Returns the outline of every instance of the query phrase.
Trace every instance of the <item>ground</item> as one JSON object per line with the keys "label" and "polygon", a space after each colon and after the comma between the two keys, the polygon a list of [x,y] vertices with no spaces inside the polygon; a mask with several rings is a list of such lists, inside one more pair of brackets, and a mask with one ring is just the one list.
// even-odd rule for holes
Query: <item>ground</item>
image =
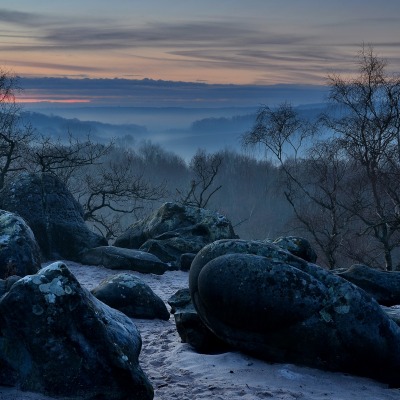
{"label": "ground", "polygon": [[[134,320],[142,335],[143,347],[140,357],[140,364],[154,386],[156,400],[204,400],[209,399],[228,400],[254,400],[258,399],[289,400],[301,399],[306,400],[400,400],[400,389],[388,389],[387,386],[372,380],[339,373],[332,373],[286,364],[272,364],[235,352],[213,355],[201,355],[193,351],[189,345],[182,343],[176,331],[173,316],[169,321],[153,320]],[[188,272],[171,271],[161,275],[134,273],[147,283],[157,295],[165,301],[179,289],[188,286]],[[66,263],[83,286],[89,289],[94,288],[102,279],[120,272],[93,266],[86,266],[70,262]],[[39,394],[21,392],[16,389],[0,387],[0,400],[54,400]]]}

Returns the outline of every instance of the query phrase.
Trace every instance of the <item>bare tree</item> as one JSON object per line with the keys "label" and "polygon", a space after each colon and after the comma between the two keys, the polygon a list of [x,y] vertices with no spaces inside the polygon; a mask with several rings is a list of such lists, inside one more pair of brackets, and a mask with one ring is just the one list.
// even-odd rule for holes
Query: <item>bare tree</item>
{"label": "bare tree", "polygon": [[272,155],[279,166],[281,172],[283,191],[287,200],[292,207],[295,217],[301,228],[317,247],[322,258],[322,262],[332,269],[337,267],[339,255],[346,241],[345,239],[349,232],[349,224],[350,214],[337,203],[342,192],[342,184],[345,179],[348,165],[341,157],[340,148],[335,140],[317,141],[313,146],[311,139],[316,139],[318,131],[316,122],[302,120],[288,103],[284,103],[275,109],[264,107],[260,109],[253,129],[243,136],[243,145],[248,146],[262,145],[267,152],[267,156]]}
{"label": "bare tree", "polygon": [[263,146],[268,153],[272,154],[277,161],[282,165],[288,158],[296,158],[306,139],[310,137],[311,130],[305,128],[310,128],[306,122],[301,120],[298,115],[290,104],[286,102],[280,105],[275,109],[265,106],[261,107],[257,112],[256,121],[252,129],[242,137],[242,142],[244,146]]}
{"label": "bare tree", "polygon": [[345,188],[348,183],[348,178],[352,167],[348,160],[342,158],[340,148],[334,139],[316,143],[307,153],[307,157],[300,162],[296,162],[289,172],[286,166],[284,195],[291,205],[297,220],[302,225],[303,231],[310,235],[314,243],[319,247],[320,261],[331,269],[337,268],[344,256],[349,254],[348,245],[354,232],[352,222],[352,213],[342,206],[346,201]]}
{"label": "bare tree", "polygon": [[185,194],[177,189],[177,192],[180,198],[179,201],[183,204],[203,208],[207,206],[211,198],[217,191],[221,189],[222,185],[220,185],[213,187],[215,180],[223,160],[223,155],[219,153],[211,154],[207,154],[204,150],[199,149],[192,159],[189,166],[193,174],[193,178],[191,181],[189,190]]}
{"label": "bare tree", "polygon": [[132,223],[136,219],[138,211],[142,208],[144,203],[161,199],[165,194],[164,184],[152,185],[139,168],[138,157],[131,151],[117,147],[111,142],[105,145],[93,142],[89,136],[83,141],[74,137],[69,131],[67,138],[55,140],[51,138],[42,136],[26,150],[26,156],[27,168],[34,172],[49,173],[54,174],[63,181],[82,206],[84,211],[84,219],[89,222],[108,240],[112,239],[122,232],[125,226],[123,222],[128,220]]}
{"label": "bare tree", "polygon": [[[313,238],[327,258],[329,267],[337,266],[337,253],[345,250],[342,243],[348,243],[350,233],[369,242],[372,237],[378,242],[382,251],[386,269],[393,270],[393,250],[400,247],[400,77],[387,75],[385,61],[377,57],[371,47],[362,47],[359,56],[359,71],[355,78],[343,78],[338,75],[329,76],[330,98],[336,110],[322,116],[317,130],[310,124],[304,124],[286,103],[274,110],[267,108],[260,109],[254,128],[244,136],[244,144],[261,144],[278,162],[284,174],[286,187],[285,194],[292,207],[298,220]],[[319,141],[312,145],[306,138],[313,137],[323,128],[328,131],[334,139],[326,139],[321,136]]]}
{"label": "bare tree", "polygon": [[26,159],[30,169],[37,172],[50,173],[59,177],[64,183],[68,184],[72,176],[79,170],[86,166],[102,163],[101,159],[111,151],[113,145],[112,141],[106,145],[99,144],[92,141],[89,134],[84,141],[74,137],[69,131],[65,140],[61,140],[60,138],[55,140],[49,137],[41,136],[31,144],[27,150]]}
{"label": "bare tree", "polygon": [[26,148],[29,144],[33,137],[33,131],[29,125],[25,125],[21,122],[20,115],[21,108],[16,101],[15,96],[18,90],[17,81],[14,75],[9,72],[0,69],[0,189],[4,186],[5,179],[10,174],[24,170],[23,156]]}
{"label": "bare tree", "polygon": [[399,213],[400,179],[400,77],[395,75],[389,76],[386,71],[386,61],[378,57],[374,52],[372,48],[363,46],[358,56],[359,72],[355,78],[345,79],[337,75],[329,76],[331,102],[340,108],[341,112],[338,117],[325,116],[325,123],[336,135],[347,156],[354,161],[358,171],[357,181],[363,181],[363,186],[359,187],[356,183],[348,188],[353,201],[349,204],[342,205],[355,215],[364,226],[363,234],[372,235],[380,244],[383,251],[386,269],[390,270],[394,268],[392,256],[392,251],[400,245],[399,237],[400,223]]}
{"label": "bare tree", "polygon": [[138,169],[134,154],[127,150],[117,149],[114,153],[117,157],[116,161],[110,158],[102,164],[90,169],[82,176],[78,179],[81,183],[81,188],[77,196],[84,209],[84,219],[93,223],[96,228],[109,240],[115,238],[123,229],[121,222],[121,218],[126,219],[128,215],[137,216],[137,212],[143,207],[143,202],[155,201],[159,200],[165,196],[165,188],[163,184],[157,185],[151,185],[149,182]]}

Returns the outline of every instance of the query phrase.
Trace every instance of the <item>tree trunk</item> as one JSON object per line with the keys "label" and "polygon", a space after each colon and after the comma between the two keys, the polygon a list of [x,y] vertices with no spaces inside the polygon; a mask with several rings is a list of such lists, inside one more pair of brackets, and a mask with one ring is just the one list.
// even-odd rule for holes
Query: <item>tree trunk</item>
{"label": "tree trunk", "polygon": [[393,263],[391,251],[389,247],[384,242],[384,249],[385,265],[385,269],[388,271],[393,271]]}

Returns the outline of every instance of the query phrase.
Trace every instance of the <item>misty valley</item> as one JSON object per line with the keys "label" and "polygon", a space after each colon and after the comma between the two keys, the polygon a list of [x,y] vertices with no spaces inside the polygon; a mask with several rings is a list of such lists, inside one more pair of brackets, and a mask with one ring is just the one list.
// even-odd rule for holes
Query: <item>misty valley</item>
{"label": "misty valley", "polygon": [[[126,169],[133,168],[135,177],[141,177],[154,186],[163,186],[165,190],[158,200],[142,202],[133,215],[124,215],[122,219],[122,227],[128,227],[139,215],[143,215],[164,201],[180,199],[178,193],[186,193],[190,188],[194,172],[191,164],[198,153],[203,153],[209,157],[213,154],[220,154],[222,162],[211,188],[210,193],[216,186],[221,188],[211,197],[208,207],[224,214],[231,220],[240,237],[256,239],[274,238],[288,233],[294,229],[292,223],[293,213],[290,206],[285,199],[279,181],[279,168],[270,161],[266,160],[263,152],[258,149],[244,149],[241,140],[242,135],[254,125],[257,109],[241,108],[208,109],[164,108],[128,108],[66,107],[43,105],[39,108],[25,107],[21,115],[24,124],[30,124],[36,133],[68,145],[68,133],[82,142],[89,136],[91,141],[104,145],[113,140],[113,149],[106,157],[104,163],[123,163],[123,159],[128,159]],[[304,118],[315,118],[326,106],[325,103],[311,106],[300,106],[296,108]],[[96,166],[91,166],[92,171],[96,171]]]}
{"label": "misty valley", "polygon": [[[65,136],[66,132],[71,131],[75,136],[84,137],[89,133],[93,139],[103,144],[113,138],[118,142],[125,141],[129,146],[129,142],[136,144],[141,141],[148,140],[161,145],[165,150],[173,152],[186,160],[190,159],[199,148],[206,149],[211,152],[222,150],[234,150],[238,152],[242,151],[240,140],[241,135],[252,127],[258,108],[252,107],[213,108],[152,107],[96,107],[68,106],[53,105],[44,103],[39,106],[25,105],[22,115],[23,120],[31,124],[36,130],[42,134],[56,138]],[[299,113],[303,116],[309,118],[317,116],[326,106],[325,102],[320,104],[298,106]]]}

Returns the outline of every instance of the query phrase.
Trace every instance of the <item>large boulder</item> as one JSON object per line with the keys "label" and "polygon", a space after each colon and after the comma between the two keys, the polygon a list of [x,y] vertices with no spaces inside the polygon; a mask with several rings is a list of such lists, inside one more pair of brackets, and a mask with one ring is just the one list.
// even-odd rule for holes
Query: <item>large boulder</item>
{"label": "large boulder", "polygon": [[400,272],[388,271],[380,271],[361,264],[352,265],[348,270],[338,272],[337,275],[356,285],[364,290],[372,296],[380,304],[386,306],[400,305]]}
{"label": "large boulder", "polygon": [[23,276],[36,273],[40,268],[40,252],[39,247],[32,231],[22,218],[10,212],[0,210],[0,280],[13,275]]}
{"label": "large boulder", "polygon": [[108,244],[105,239],[89,230],[84,221],[82,208],[69,191],[63,182],[53,175],[49,174],[33,174],[23,173],[15,179],[7,183],[0,193],[0,208],[16,213],[23,217],[32,230],[39,244],[44,259],[68,259],[78,261],[79,255],[83,250]]}
{"label": "large boulder", "polygon": [[101,265],[107,268],[115,270],[123,269],[126,270],[130,270],[142,273],[151,273],[161,275],[169,268],[168,264],[163,262],[153,254],[138,250],[129,249],[112,246],[102,246],[91,249],[89,249],[82,253],[80,260],[81,263],[91,265]]}
{"label": "large boulder", "polygon": [[238,240],[221,240],[208,245],[199,252],[192,264],[189,277],[190,292],[195,307],[206,326],[225,342],[241,350],[273,362],[292,362],[335,371],[343,371],[375,378],[400,386],[400,329],[382,310],[377,302],[365,292],[341,278],[313,264],[309,263],[270,243]]}
{"label": "large boulder", "polygon": [[133,318],[156,319],[168,320],[170,315],[162,299],[158,297],[146,283],[139,278],[132,274],[126,273],[121,273],[103,280],[97,287],[92,290],[92,294],[98,299],[111,307],[116,309]]}
{"label": "large boulder", "polygon": [[0,386],[17,386],[23,390],[36,392],[55,397],[63,396],[86,399],[108,399],[112,400],[131,399],[153,399],[153,390],[149,381],[139,366],[138,359],[141,348],[141,337],[134,323],[124,314],[105,305],[83,288],[63,263],[57,262],[41,270],[35,275],[27,276],[16,282],[0,301]]}
{"label": "large boulder", "polygon": [[179,265],[180,256],[185,253],[196,253],[207,244],[219,239],[228,239],[237,237],[229,220],[225,217],[217,213],[205,209],[187,206],[169,202],[164,204],[156,211],[144,219],[137,222],[115,241],[115,246],[128,248],[139,249],[154,254],[163,261],[170,263],[175,266]]}

